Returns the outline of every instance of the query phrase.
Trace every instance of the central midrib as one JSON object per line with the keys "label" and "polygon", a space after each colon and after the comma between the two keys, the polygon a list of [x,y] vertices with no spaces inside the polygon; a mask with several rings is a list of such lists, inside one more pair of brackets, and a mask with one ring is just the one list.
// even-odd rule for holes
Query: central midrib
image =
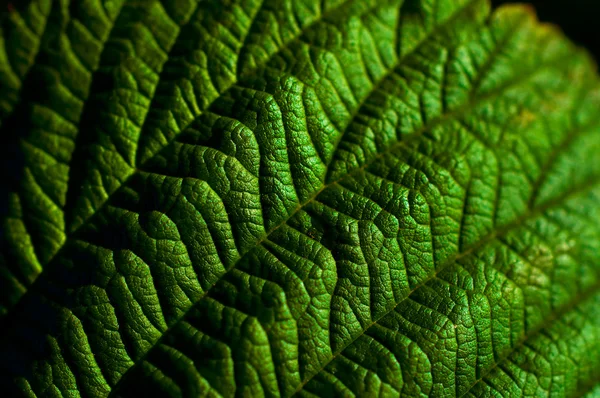
{"label": "central midrib", "polygon": [[[168,327],[145,354],[136,361],[132,367],[128,369],[111,390],[109,397],[118,391],[118,387],[125,381],[132,370],[142,363],[154,347],[158,345],[169,332],[173,328],[187,316],[208,294],[215,285],[232,270],[236,269],[238,263],[264,243],[276,230],[287,224],[287,222],[314,200],[326,189],[362,171],[387,154],[392,152],[401,147],[406,147],[408,143],[417,139],[425,132],[452,119],[453,117],[467,112],[483,102],[495,98],[500,94],[550,68],[558,68],[562,64],[555,59],[525,74],[520,74],[518,78],[503,85],[478,97],[474,97],[462,106],[435,119],[412,134],[402,141],[398,141],[375,156],[360,167],[356,168],[337,179],[325,185],[306,201],[298,205],[296,209],[287,218],[267,232],[261,239],[256,242],[255,248],[244,253],[226,272],[207,288],[200,298],[196,301],[178,318]],[[442,270],[458,259],[468,254],[499,236],[520,226],[524,221],[537,217],[539,213],[551,208],[555,201],[551,201],[548,206],[536,209],[500,230],[487,236],[464,251],[454,256],[446,262],[433,274],[411,291],[409,295],[415,290],[431,280]],[[392,67],[388,73],[382,77],[374,87],[376,87],[401,64],[402,58]],[[560,197],[557,203],[561,203],[561,200],[577,194],[577,192],[571,192]],[[295,392],[299,391],[317,372],[303,382]],[[330,359],[332,360],[342,351],[355,340],[345,346]],[[366,330],[375,323],[382,318],[378,318],[364,330]],[[564,58],[560,58],[564,64],[568,64]],[[394,308],[408,297],[408,296],[397,303]]]}
{"label": "central midrib", "polygon": [[[90,219],[108,205],[112,196],[122,187],[127,185],[130,180],[159,154],[173,142],[177,139],[181,133],[217,101],[222,96],[220,95],[207,105],[204,110],[189,123],[181,128],[179,132],[144,162],[139,165],[125,178],[120,186],[111,194],[107,198],[100,207],[86,217],[82,222],[80,226],[66,234],[64,243],[48,261],[40,273],[36,276],[34,281],[29,285],[27,290],[10,309],[13,314],[14,310],[29,292],[38,288],[39,281],[48,269],[52,267],[52,263],[59,254],[64,250],[67,241],[75,237],[77,233],[85,227]],[[451,17],[439,24],[416,45],[411,52],[400,58],[396,62],[385,75],[374,84],[373,88],[359,105],[353,115],[350,116],[349,126],[354,118],[370,95],[386,77],[388,77],[405,59],[416,51],[441,29],[445,27],[463,12],[475,4],[482,2],[484,0],[471,0]],[[312,22],[299,31],[299,34],[285,43],[279,50],[275,52],[262,64],[249,71],[233,80],[223,91],[223,93],[240,82],[240,80],[249,76],[265,66],[275,57],[286,49],[289,44],[299,39],[301,35],[308,31],[314,26],[320,23],[330,15],[358,0],[347,0],[336,7],[329,10],[318,17]],[[299,205],[295,211],[286,219],[271,229],[260,239],[255,243],[258,247],[273,232],[284,224],[298,211],[304,206],[315,198],[327,186],[323,186],[320,190],[313,195],[309,200]],[[367,9],[362,13],[366,13],[382,5],[378,4]],[[230,269],[236,267],[237,261]],[[9,314],[4,320],[11,316]]]}
{"label": "central midrib", "polygon": [[[267,65],[270,61],[284,50],[288,45],[296,40],[303,34],[321,21],[329,15],[359,0],[347,0],[336,7],[329,10],[318,17],[312,22],[299,31],[299,35],[284,43],[282,47],[271,55],[264,63],[257,66],[243,75],[237,77],[212,101],[206,105],[199,115],[195,117],[192,121],[182,127],[178,133],[174,135],[172,139],[168,140],[161,148],[156,151],[144,162],[131,169],[129,174],[124,179],[119,187],[109,194],[102,204],[93,212],[85,217],[78,227],[65,234],[65,239],[61,246],[47,261],[45,265],[32,283],[28,285],[27,290],[12,306],[11,311],[15,308],[31,290],[35,290],[39,279],[50,268],[52,263],[55,259],[64,249],[67,242],[86,226],[88,221],[105,208],[108,204],[113,195],[117,193],[122,187],[127,185],[132,178],[148,163],[149,163],[163,150],[173,142],[184,132],[186,128],[193,124],[195,120],[203,114],[228,90],[240,82],[240,80],[248,76]],[[377,7],[377,6],[368,9],[369,11]],[[183,26],[179,29],[183,30]],[[143,125],[145,127],[145,120]]]}
{"label": "central midrib", "polygon": [[[365,164],[347,173],[336,180],[324,185],[306,201],[300,204],[292,211],[288,217],[272,228],[260,239],[256,243],[254,248],[247,251],[222,275],[206,289],[204,293],[178,318],[172,323],[140,358],[129,368],[112,388],[109,397],[118,391],[118,387],[126,380],[132,369],[136,368],[163,339],[173,327],[183,320],[208,294],[215,285],[232,270],[248,255],[265,242],[275,231],[283,226],[307,205],[316,199],[318,195],[329,187],[363,170],[386,153],[391,152],[399,146],[405,145],[405,141],[399,141],[387,148]],[[379,88],[380,84],[384,81],[410,56],[420,49],[432,37],[462,15],[466,11],[482,2],[482,0],[471,0],[449,18],[437,26],[430,32],[408,53],[398,59],[380,79],[373,84],[372,88],[364,98],[350,117],[345,131],[352,123],[369,97]],[[516,79],[510,84],[499,87],[498,91],[489,92],[484,96],[478,98],[480,103],[482,98],[493,97],[498,93],[531,77],[544,68],[539,68],[523,75],[523,79]],[[424,126],[408,138],[414,139],[427,130],[451,117],[456,112],[450,112],[445,115],[435,119],[429,124]],[[344,130],[336,145],[336,149],[345,134]],[[320,22],[319,20],[307,26],[305,30]],[[471,107],[468,101],[464,106],[466,111]],[[352,2],[351,0],[336,8],[336,10]],[[546,67],[556,66],[555,62],[542,66]],[[271,58],[283,50],[285,45],[278,51]],[[230,86],[234,86],[237,82],[233,82]],[[397,35],[401,32],[398,28]],[[332,159],[336,156],[334,152]],[[153,156],[147,160],[152,160]],[[177,138],[177,134],[173,139]]]}
{"label": "central midrib", "polygon": [[[494,97],[508,89],[536,75],[547,68],[557,67],[557,62],[549,62],[541,67],[531,71],[510,82],[468,102],[464,106],[435,119],[414,133],[404,141],[397,142],[378,154],[360,167],[352,170],[333,182],[325,185],[306,201],[298,206],[287,218],[267,232],[260,240],[256,242],[256,247],[260,246],[276,230],[287,223],[290,219],[318,196],[322,191],[344,179],[365,169],[378,159],[411,141],[419,137],[423,132],[443,123],[454,115],[469,111],[473,105]],[[123,375],[113,388],[110,394],[117,391],[118,387],[130,372],[134,368],[145,359],[147,355],[155,346],[159,344],[163,337],[190,312],[227,273],[236,267],[241,260],[255,249],[251,249],[240,257],[220,278],[207,288],[203,295],[179,318],[168,327],[145,354],[131,367]],[[460,16],[465,11],[482,0],[472,0],[445,21],[437,26],[428,34],[422,40],[412,51],[399,59],[382,78],[374,84],[371,93],[409,56],[415,52],[441,29]],[[228,88],[232,87],[239,82],[240,78],[246,77],[270,62],[273,58],[286,49],[288,45],[309,29],[323,20],[326,16],[335,12],[356,0],[349,0],[323,14],[301,30],[298,36],[288,41],[276,52],[272,55],[261,65],[232,81]],[[183,132],[187,126],[183,126],[176,135],[159,150],[154,153],[150,158],[131,173],[120,186],[125,186],[132,177],[142,168],[145,163],[149,162],[154,158]],[[66,240],[72,238],[79,230],[85,226],[87,221],[109,203],[110,195],[95,212],[86,218],[82,225],[68,234]],[[49,267],[45,267],[27,291],[21,298],[25,296],[29,291],[34,290],[40,277]],[[360,104],[355,113],[350,119],[349,126],[357,113],[361,110],[362,104]],[[62,249],[61,248],[48,263],[50,263]],[[379,6],[377,5],[368,9],[365,13]],[[365,96],[363,103],[369,98],[370,94]],[[211,104],[207,105],[204,111],[210,108]],[[307,378],[298,390],[308,381]],[[435,277],[434,273],[428,280]]]}

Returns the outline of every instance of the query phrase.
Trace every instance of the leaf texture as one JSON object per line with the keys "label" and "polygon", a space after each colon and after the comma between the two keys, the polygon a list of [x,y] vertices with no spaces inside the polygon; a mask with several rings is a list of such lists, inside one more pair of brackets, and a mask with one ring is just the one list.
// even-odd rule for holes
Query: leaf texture
{"label": "leaf texture", "polygon": [[10,135],[16,175],[8,182],[0,261],[1,383],[11,395],[32,397],[395,396],[409,397],[594,396],[600,376],[600,117],[600,83],[590,58],[522,5],[491,10],[487,0],[192,0],[34,1],[6,16],[0,38],[0,128]]}

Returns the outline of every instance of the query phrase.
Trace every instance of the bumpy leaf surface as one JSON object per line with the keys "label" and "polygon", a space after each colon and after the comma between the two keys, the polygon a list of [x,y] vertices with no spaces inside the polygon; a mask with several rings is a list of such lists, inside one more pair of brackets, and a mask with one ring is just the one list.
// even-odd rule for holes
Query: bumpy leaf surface
{"label": "bumpy leaf surface", "polygon": [[387,396],[418,397],[599,396],[600,361],[600,82],[588,56],[521,5],[491,10],[485,0],[34,0],[7,11],[0,35],[0,125],[10,156],[3,184],[2,251],[0,257],[0,382],[4,396],[47,397],[278,397]]}

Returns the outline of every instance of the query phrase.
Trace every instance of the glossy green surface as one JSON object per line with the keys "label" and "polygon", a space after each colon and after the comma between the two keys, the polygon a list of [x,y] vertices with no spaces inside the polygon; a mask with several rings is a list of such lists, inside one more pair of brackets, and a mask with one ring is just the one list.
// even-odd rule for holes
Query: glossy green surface
{"label": "glossy green surface", "polygon": [[0,384],[9,396],[46,397],[206,397],[347,396],[458,397],[579,396],[591,391],[600,375],[600,83],[590,58],[552,27],[538,23],[530,10],[521,6],[503,7],[490,14],[488,0],[104,0],[36,0],[6,17],[0,36],[0,128],[18,141],[17,184],[7,185],[8,211],[3,220],[0,265]]}

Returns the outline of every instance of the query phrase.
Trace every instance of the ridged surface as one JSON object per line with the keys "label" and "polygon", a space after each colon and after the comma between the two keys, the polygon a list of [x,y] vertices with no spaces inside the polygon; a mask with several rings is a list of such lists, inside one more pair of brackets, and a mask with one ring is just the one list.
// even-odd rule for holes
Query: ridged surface
{"label": "ridged surface", "polygon": [[490,14],[487,0],[326,0],[33,1],[7,17],[0,38],[0,129],[16,137],[18,183],[8,186],[8,212],[3,221],[0,263],[1,383],[11,395],[37,397],[360,396],[494,397],[499,396],[592,396],[600,370],[600,84],[589,58],[553,28],[537,22],[528,8],[506,6]]}

